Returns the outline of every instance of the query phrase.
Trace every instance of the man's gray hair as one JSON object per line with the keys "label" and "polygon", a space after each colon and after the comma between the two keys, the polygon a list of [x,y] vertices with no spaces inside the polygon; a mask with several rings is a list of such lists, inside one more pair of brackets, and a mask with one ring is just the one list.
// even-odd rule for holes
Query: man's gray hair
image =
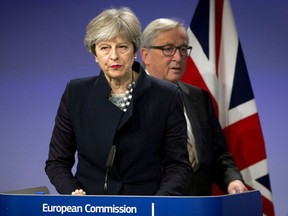
{"label": "man's gray hair", "polygon": [[141,47],[147,48],[153,45],[154,39],[162,32],[163,32],[180,27],[183,27],[185,30],[185,27],[183,23],[175,19],[167,18],[159,18],[149,23],[144,30],[142,34],[142,43]]}

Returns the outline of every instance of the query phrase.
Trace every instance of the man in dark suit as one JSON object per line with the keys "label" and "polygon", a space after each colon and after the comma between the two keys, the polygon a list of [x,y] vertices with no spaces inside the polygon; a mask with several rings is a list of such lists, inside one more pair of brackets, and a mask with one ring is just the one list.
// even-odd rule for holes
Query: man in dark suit
{"label": "man in dark suit", "polygon": [[232,194],[247,191],[241,174],[236,166],[227,146],[222,129],[219,123],[212,104],[211,99],[208,93],[194,86],[180,82],[186,66],[186,60],[191,51],[192,47],[188,46],[188,38],[185,27],[176,20],[168,19],[157,19],[148,24],[143,33],[141,53],[142,60],[147,73],[160,79],[164,79],[179,85],[182,94],[184,106],[184,112],[187,122],[188,140],[187,145],[190,162],[193,168],[193,173],[190,175],[186,189],[186,195],[198,195],[200,196],[211,195],[212,189],[212,183],[215,183],[226,193]]}

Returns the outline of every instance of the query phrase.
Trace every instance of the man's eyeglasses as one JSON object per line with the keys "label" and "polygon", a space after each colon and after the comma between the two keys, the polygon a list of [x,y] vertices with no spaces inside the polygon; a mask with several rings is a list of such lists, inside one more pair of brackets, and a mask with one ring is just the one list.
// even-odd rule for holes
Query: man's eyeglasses
{"label": "man's eyeglasses", "polygon": [[162,46],[151,46],[147,48],[152,49],[157,49],[162,50],[163,55],[168,57],[172,57],[176,52],[177,48],[179,51],[181,56],[183,56],[188,57],[186,56],[190,55],[192,48],[191,46],[178,46],[178,47],[170,45],[166,45]]}

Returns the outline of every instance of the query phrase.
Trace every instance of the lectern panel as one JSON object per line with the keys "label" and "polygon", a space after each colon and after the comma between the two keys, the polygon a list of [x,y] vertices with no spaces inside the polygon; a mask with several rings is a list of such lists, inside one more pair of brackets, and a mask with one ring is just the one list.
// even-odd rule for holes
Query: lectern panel
{"label": "lectern panel", "polygon": [[131,216],[202,216],[247,216],[251,215],[255,216],[262,215],[262,203],[259,191],[253,191],[234,195],[197,197],[169,197],[147,196],[82,196],[60,195],[41,195],[37,194],[33,195],[0,194],[0,216],[37,215],[103,215],[108,216],[112,215]]}

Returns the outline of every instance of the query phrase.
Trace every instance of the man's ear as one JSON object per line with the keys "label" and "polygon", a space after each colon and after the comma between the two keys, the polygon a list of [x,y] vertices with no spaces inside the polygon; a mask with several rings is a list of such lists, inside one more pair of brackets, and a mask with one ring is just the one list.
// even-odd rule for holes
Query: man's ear
{"label": "man's ear", "polygon": [[145,65],[149,64],[149,56],[148,49],[146,48],[141,48],[140,51],[141,57],[144,64]]}

